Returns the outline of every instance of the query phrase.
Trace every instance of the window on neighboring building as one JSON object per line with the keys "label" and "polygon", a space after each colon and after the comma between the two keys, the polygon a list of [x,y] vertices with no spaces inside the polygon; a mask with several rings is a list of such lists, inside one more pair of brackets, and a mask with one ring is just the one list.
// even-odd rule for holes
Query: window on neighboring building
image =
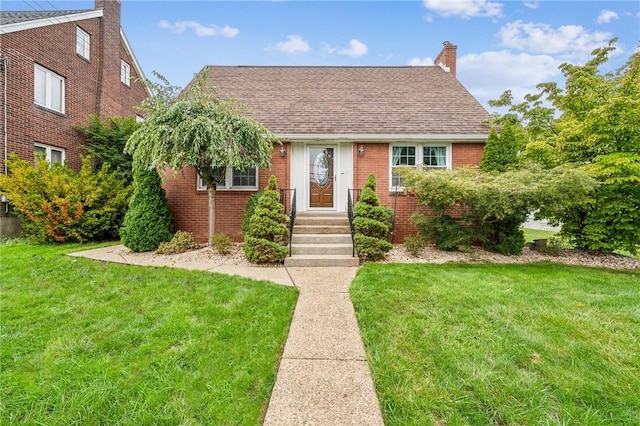
{"label": "window on neighboring building", "polygon": [[416,144],[414,145],[392,145],[390,159],[391,165],[390,169],[391,179],[391,188],[402,187],[403,179],[397,172],[401,166],[417,167],[419,166],[434,169],[449,169],[451,166],[451,144]]}
{"label": "window on neighboring building", "polygon": [[[258,188],[258,173],[257,168],[253,168],[245,170],[231,168],[227,168],[223,181],[217,184],[217,189],[224,190],[254,190]],[[197,190],[206,190],[207,188],[206,182],[198,175]]]}
{"label": "window on neighboring building", "polygon": [[65,79],[52,71],[36,64],[34,67],[34,100],[35,104],[63,113],[64,111]]}
{"label": "window on neighboring building", "polygon": [[90,35],[84,31],[79,27],[77,27],[76,50],[77,54],[88,60],[90,59]]}
{"label": "window on neighboring building", "polygon": [[121,60],[121,73],[120,78],[121,76],[121,82],[127,85],[128,87],[130,84],[130,65],[126,62],[123,60]]}
{"label": "window on neighboring building", "polygon": [[50,146],[42,144],[34,144],[34,156],[36,161],[43,159],[49,162],[50,165],[57,164],[64,164],[65,158],[65,150],[60,148]]}

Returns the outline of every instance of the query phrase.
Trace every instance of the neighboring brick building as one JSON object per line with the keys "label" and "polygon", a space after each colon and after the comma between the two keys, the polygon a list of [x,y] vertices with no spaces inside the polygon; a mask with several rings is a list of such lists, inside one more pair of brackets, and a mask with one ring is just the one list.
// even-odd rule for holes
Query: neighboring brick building
{"label": "neighboring brick building", "polygon": [[[405,235],[415,233],[408,217],[419,207],[416,197],[404,195],[398,177],[393,175],[393,167],[399,165],[425,165],[436,169],[479,165],[490,126],[482,123],[491,116],[456,79],[456,46],[446,42],[432,67],[226,67],[206,66],[209,77],[223,95],[236,98],[254,109],[254,117],[272,131],[284,144],[274,146],[271,170],[228,171],[226,180],[216,195],[216,232],[225,232],[240,241],[242,212],[251,194],[265,187],[269,176],[276,175],[280,188],[297,188],[297,211],[346,211],[348,189],[361,189],[370,172],[376,175],[377,191],[382,203],[396,210],[396,242],[401,242]],[[195,170],[187,167],[175,179],[169,171],[165,186],[176,229],[193,232],[197,240],[207,242],[208,217],[206,188],[199,182]]]}
{"label": "neighboring brick building", "polygon": [[[3,159],[12,152],[25,159],[34,159],[34,151],[44,152],[51,163],[61,161],[75,169],[80,167],[83,139],[73,126],[87,124],[92,113],[104,118],[111,116],[136,116],[134,107],[147,97],[142,71],[120,25],[120,0],[96,0],[94,10],[53,11],[0,12],[0,87],[2,112],[6,119],[6,126],[3,119]],[[2,174],[6,172],[3,161]]]}

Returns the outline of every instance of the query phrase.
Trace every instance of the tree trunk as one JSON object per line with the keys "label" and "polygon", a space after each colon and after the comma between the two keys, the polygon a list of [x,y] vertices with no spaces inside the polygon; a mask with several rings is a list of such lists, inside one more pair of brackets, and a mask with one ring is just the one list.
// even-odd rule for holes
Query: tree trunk
{"label": "tree trunk", "polygon": [[208,212],[209,228],[208,243],[211,237],[215,232],[215,209],[216,189],[215,185],[208,185],[207,189],[208,195],[208,208],[209,206]]}

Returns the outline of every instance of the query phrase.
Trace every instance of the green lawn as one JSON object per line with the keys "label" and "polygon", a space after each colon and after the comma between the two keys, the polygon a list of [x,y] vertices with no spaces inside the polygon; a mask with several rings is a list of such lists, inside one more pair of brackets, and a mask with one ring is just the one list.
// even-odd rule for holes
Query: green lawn
{"label": "green lawn", "polygon": [[528,228],[523,228],[524,233],[526,242],[532,242],[536,239],[546,239],[556,234],[556,231],[551,231],[534,229]]}
{"label": "green lawn", "polygon": [[78,246],[33,246],[26,243],[3,243],[0,247],[2,270],[0,304],[0,424],[112,424],[217,424],[259,424],[268,403],[297,296],[295,289],[235,277],[167,268],[149,268],[111,264],[64,256],[68,252],[82,248]]}
{"label": "green lawn", "polygon": [[640,272],[623,272],[546,264],[512,265],[410,265],[382,265],[368,264],[360,270],[351,288],[351,292],[386,425],[526,425],[549,424],[602,425],[639,425],[640,419]]}

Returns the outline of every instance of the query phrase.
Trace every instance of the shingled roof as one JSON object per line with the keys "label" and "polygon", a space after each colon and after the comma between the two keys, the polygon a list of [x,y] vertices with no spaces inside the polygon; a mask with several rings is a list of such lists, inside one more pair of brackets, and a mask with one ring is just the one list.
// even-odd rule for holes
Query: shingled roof
{"label": "shingled roof", "polygon": [[12,11],[0,12],[0,25],[5,25],[25,22],[43,19],[60,18],[64,17],[64,16],[87,12],[91,10],[73,10],[69,11]]}
{"label": "shingled roof", "polygon": [[251,114],[277,135],[443,135],[487,135],[490,129],[481,122],[490,118],[488,113],[454,76],[438,67],[347,67],[209,66],[207,70],[209,79],[220,88],[221,95],[235,97],[256,110]]}

